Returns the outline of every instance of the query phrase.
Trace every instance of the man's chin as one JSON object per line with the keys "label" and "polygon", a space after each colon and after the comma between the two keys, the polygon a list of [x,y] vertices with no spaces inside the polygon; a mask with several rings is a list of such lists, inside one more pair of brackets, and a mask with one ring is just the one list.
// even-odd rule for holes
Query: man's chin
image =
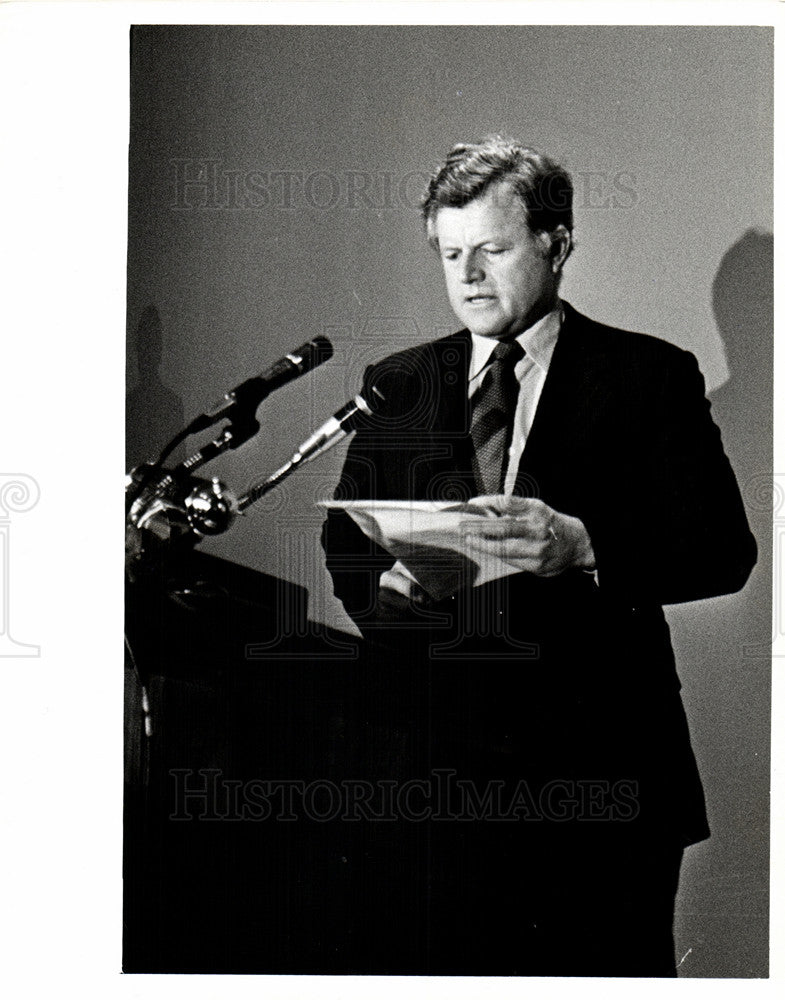
{"label": "man's chin", "polygon": [[465,327],[473,334],[480,337],[485,337],[497,339],[503,336],[505,331],[504,325],[489,316],[483,317],[476,314],[468,314],[464,311],[460,314],[456,314]]}
{"label": "man's chin", "polygon": [[466,326],[473,335],[493,339],[502,339],[505,335],[505,330],[495,325],[479,325],[475,323],[465,323]]}

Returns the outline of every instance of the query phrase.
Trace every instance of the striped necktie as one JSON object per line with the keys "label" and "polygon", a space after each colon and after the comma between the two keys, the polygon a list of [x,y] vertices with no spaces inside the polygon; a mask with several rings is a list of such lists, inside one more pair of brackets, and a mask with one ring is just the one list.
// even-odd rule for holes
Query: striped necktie
{"label": "striped necktie", "polygon": [[491,356],[491,362],[481,385],[472,397],[472,415],[470,432],[474,448],[472,468],[479,494],[497,494],[503,491],[509,449],[512,438],[513,421],[519,389],[519,385],[514,372],[515,366],[525,353],[518,341],[498,342]]}

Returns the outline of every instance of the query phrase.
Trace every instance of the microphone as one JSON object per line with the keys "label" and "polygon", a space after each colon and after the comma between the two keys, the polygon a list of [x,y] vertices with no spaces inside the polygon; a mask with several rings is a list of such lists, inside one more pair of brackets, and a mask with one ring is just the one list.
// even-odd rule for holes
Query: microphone
{"label": "microphone", "polygon": [[326,362],[333,356],[333,347],[326,336],[317,336],[286,355],[259,375],[248,379],[226,393],[211,407],[194,419],[187,429],[187,434],[196,433],[239,411],[252,416],[261,402],[275,390]]}
{"label": "microphone", "polygon": [[379,413],[386,396],[374,384],[365,398],[360,393],[342,407],[307,438],[303,442],[289,460],[264,481],[252,487],[236,501],[236,510],[241,513],[251,505],[280,483],[299,467],[321,455],[344,439],[347,435],[356,429],[368,418]]}

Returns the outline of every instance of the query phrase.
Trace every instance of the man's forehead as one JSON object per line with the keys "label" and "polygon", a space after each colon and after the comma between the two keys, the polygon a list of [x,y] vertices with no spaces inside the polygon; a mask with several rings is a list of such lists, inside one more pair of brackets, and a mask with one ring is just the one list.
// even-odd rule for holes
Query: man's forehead
{"label": "man's forehead", "polygon": [[476,198],[462,206],[441,206],[435,216],[435,227],[440,236],[465,232],[475,233],[489,231],[487,233],[516,231],[527,224],[526,210],[508,182],[501,182],[490,186]]}

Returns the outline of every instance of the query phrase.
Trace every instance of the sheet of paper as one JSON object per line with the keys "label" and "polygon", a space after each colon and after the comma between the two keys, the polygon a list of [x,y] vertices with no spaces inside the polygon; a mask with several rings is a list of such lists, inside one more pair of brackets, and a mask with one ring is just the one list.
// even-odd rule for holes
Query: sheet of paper
{"label": "sheet of paper", "polygon": [[434,501],[324,501],[320,507],[341,509],[350,515],[364,533],[403,564],[432,598],[440,600],[467,586],[479,586],[492,580],[518,572],[516,567],[498,557],[479,553],[467,543],[467,528],[496,515],[472,504]]}

